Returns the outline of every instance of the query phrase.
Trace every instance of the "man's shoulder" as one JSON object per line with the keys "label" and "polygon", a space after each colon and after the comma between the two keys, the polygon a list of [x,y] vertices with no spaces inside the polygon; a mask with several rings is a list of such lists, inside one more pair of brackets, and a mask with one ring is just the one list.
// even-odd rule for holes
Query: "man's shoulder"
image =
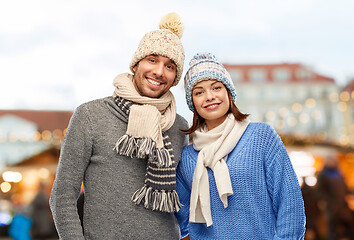
{"label": "man's shoulder", "polygon": [[109,96],[108,97],[100,98],[88,101],[80,104],[75,110],[76,111],[89,110],[89,111],[94,109],[101,108],[107,103],[111,102],[114,103],[114,101],[113,97]]}
{"label": "man's shoulder", "polygon": [[74,116],[78,117],[83,116],[92,116],[96,114],[100,115],[103,111],[104,112],[107,105],[107,103],[112,102],[114,103],[114,99],[111,97],[103,97],[105,98],[96,99],[83,103],[76,107],[74,112]]}
{"label": "man's shoulder", "polygon": [[108,96],[106,97],[100,98],[88,101],[83,103],[78,106],[79,107],[89,107],[97,105],[100,105],[105,102],[114,102],[114,100],[112,96]]}
{"label": "man's shoulder", "polygon": [[187,129],[188,127],[188,123],[186,119],[182,116],[178,114],[176,114],[175,124],[181,129]]}

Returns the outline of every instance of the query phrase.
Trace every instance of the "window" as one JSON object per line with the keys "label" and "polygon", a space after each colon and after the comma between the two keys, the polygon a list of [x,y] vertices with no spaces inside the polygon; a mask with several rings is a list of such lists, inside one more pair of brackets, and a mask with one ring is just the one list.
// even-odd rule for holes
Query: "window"
{"label": "window", "polygon": [[263,69],[251,69],[249,72],[249,77],[252,82],[265,82],[267,79],[266,75],[266,71]]}
{"label": "window", "polygon": [[312,77],[312,74],[310,70],[305,68],[301,68],[297,70],[296,73],[296,77],[299,79],[308,79]]}
{"label": "window", "polygon": [[243,79],[243,74],[242,70],[236,69],[231,70],[229,72],[231,77],[234,82],[241,82]]}
{"label": "window", "polygon": [[290,73],[289,69],[285,68],[278,68],[274,70],[273,71],[273,77],[275,81],[280,82],[285,82],[290,80]]}

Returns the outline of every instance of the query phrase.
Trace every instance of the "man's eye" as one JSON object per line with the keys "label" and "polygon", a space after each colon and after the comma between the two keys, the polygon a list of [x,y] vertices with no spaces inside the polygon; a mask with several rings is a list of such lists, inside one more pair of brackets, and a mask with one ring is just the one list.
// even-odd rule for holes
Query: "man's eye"
{"label": "man's eye", "polygon": [[175,66],[173,65],[167,65],[166,67],[171,70],[174,70],[175,68]]}
{"label": "man's eye", "polygon": [[157,61],[154,59],[149,59],[149,61],[155,63]]}

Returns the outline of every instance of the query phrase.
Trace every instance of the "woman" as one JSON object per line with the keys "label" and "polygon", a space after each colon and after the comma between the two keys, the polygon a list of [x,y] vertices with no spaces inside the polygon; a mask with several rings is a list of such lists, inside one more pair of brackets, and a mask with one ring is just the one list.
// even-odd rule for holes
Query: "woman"
{"label": "woman", "polygon": [[247,114],[241,113],[235,105],[236,93],[230,75],[211,53],[201,53],[194,56],[190,63],[190,67],[185,76],[186,97],[188,106],[194,113],[192,126],[183,132],[193,135],[193,144],[184,148],[181,161],[177,170],[177,190],[183,207],[176,215],[180,225],[182,238],[188,236],[192,239],[303,239],[305,230],[305,220],[304,209],[301,191],[293,168],[286,150],[279,136],[272,127],[264,123],[250,123]]}

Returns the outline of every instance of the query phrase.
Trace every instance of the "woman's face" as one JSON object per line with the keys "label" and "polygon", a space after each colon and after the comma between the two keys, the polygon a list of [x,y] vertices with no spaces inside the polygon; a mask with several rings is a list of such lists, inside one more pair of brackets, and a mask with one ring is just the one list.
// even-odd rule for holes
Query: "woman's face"
{"label": "woman's face", "polygon": [[223,83],[216,80],[206,80],[202,81],[195,85],[192,91],[192,97],[194,106],[196,110],[201,117],[205,119],[205,123],[207,124],[208,130],[210,130],[216,127],[222,123],[226,119],[228,111],[230,107],[230,103],[226,88]]}

